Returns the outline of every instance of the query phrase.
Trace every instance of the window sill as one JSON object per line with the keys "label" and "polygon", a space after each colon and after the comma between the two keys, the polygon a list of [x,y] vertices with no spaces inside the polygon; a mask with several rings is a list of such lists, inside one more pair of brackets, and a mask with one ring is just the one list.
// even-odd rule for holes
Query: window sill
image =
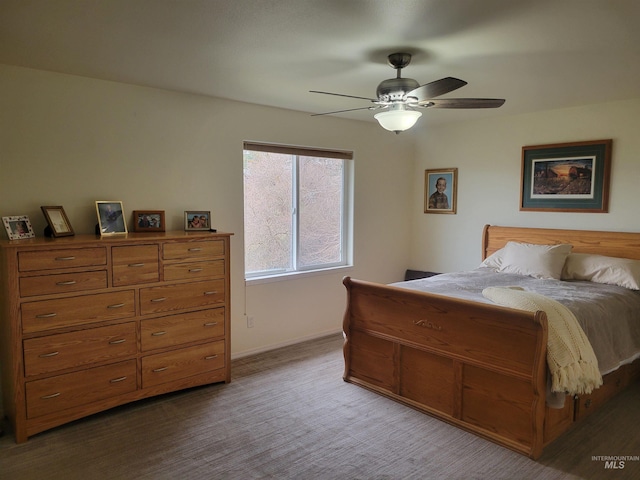
{"label": "window sill", "polygon": [[353,269],[353,265],[347,265],[343,266],[333,267],[330,268],[296,272],[288,272],[283,274],[260,277],[256,277],[245,279],[245,285],[248,286],[267,283],[296,280],[314,276],[331,274],[340,272],[346,275],[348,273]]}

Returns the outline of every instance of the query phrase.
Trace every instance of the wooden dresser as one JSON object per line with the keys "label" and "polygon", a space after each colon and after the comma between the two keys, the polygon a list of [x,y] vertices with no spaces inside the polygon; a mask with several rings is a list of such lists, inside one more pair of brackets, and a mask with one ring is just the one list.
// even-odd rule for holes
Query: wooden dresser
{"label": "wooden dresser", "polygon": [[0,242],[0,362],[4,410],[12,425],[17,442],[24,442],[29,436],[85,416],[132,401],[203,384],[230,381],[230,233],[190,232],[143,233],[103,237],[90,235],[56,238],[40,238]]}

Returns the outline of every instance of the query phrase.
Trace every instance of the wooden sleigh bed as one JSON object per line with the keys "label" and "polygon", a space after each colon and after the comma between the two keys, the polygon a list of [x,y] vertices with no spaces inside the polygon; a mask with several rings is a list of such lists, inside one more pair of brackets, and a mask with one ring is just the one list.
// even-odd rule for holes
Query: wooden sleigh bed
{"label": "wooden sleigh bed", "polygon": [[[548,330],[546,314],[542,311],[532,312],[347,278],[343,282],[347,289],[348,301],[343,324],[345,369],[344,380],[370,389],[535,459],[542,454],[543,448],[640,376],[640,360],[627,364],[604,376],[602,386],[587,395],[566,396],[563,408],[551,408],[546,405],[548,370],[546,361]],[[485,226],[482,238],[482,260],[512,241],[543,245],[572,244],[574,252],[640,260],[640,233],[613,232]]]}

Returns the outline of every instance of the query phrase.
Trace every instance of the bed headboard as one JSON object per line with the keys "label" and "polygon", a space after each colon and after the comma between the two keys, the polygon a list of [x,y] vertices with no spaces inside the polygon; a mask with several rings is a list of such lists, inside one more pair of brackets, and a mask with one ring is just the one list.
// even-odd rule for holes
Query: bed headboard
{"label": "bed headboard", "polygon": [[640,259],[640,232],[621,232],[599,231],[554,229],[546,229],[522,227],[505,227],[489,225],[485,225],[483,232],[482,245],[482,260],[504,246],[509,241],[523,242],[537,244],[554,244],[567,243],[573,245],[572,253],[586,253],[633,259]]}

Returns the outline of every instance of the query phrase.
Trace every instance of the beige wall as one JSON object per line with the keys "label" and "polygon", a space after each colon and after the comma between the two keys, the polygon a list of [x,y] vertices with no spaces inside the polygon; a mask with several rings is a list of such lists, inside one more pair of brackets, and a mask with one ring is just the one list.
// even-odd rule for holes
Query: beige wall
{"label": "beige wall", "polygon": [[[237,356],[340,330],[345,303],[341,272],[245,287],[243,272],[243,242],[242,141],[248,140],[353,150],[355,154],[355,267],[348,274],[384,282],[399,280],[409,262],[409,233],[413,156],[411,133],[399,136],[383,133],[375,124],[330,117],[311,118],[308,114],[155,89],[0,65],[0,216],[27,214],[39,236],[46,225],[40,205],[63,205],[76,233],[92,233],[96,221],[94,200],[122,200],[128,217],[133,209],[163,209],[170,229],[182,229],[184,210],[211,210],[214,228],[232,233],[232,355]],[[255,317],[255,328],[246,328],[245,312]]]}
{"label": "beige wall", "polygon": [[[95,223],[94,200],[123,200],[126,213],[136,209],[165,209],[169,228],[182,230],[184,210],[211,210],[215,228],[235,233],[232,239],[232,355],[239,356],[340,330],[346,298],[341,283],[343,271],[245,287],[243,275],[242,141],[247,140],[354,150],[355,154],[355,267],[346,273],[355,277],[382,282],[400,281],[405,268],[449,271],[473,268],[480,262],[481,229],[484,223],[640,231],[636,209],[640,201],[640,138],[637,134],[640,115],[640,100],[612,103],[419,129],[397,135],[382,131],[376,124],[307,114],[205,97],[0,65],[0,216],[28,214],[38,235],[45,227],[40,205],[63,205],[77,233],[91,233]],[[610,214],[593,214],[519,212],[521,146],[603,138],[613,138]],[[458,215],[423,214],[424,168],[458,167],[459,171]],[[247,328],[245,314],[254,316],[255,328]]]}
{"label": "beige wall", "polygon": [[[465,270],[476,267],[481,262],[481,235],[484,224],[602,230],[640,231],[640,218],[638,211],[640,198],[640,99],[625,101],[448,125],[430,130],[426,136],[420,137],[416,146],[416,167],[414,173],[414,198],[412,209],[413,244],[410,257],[416,268],[439,271]],[[613,138],[609,213],[563,213],[519,212],[521,170],[521,146]],[[458,202],[456,215],[422,214],[424,188],[424,169],[458,167]]]}

